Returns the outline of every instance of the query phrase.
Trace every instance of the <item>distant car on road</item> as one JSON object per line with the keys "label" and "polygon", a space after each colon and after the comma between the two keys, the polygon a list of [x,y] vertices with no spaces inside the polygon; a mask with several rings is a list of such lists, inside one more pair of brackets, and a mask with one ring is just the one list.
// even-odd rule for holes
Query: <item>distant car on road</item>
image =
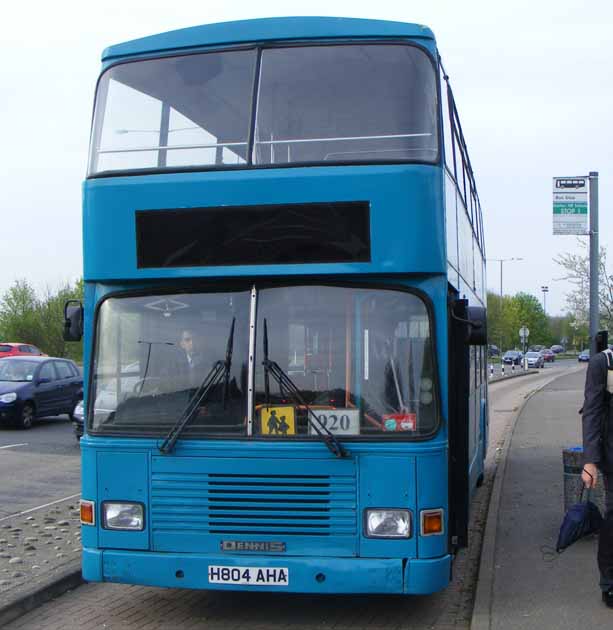
{"label": "distant car on road", "polygon": [[529,368],[540,368],[544,367],[544,358],[541,352],[531,351],[526,353],[525,357]]}
{"label": "distant car on road", "polygon": [[557,345],[551,345],[551,350],[556,354],[563,353],[565,350],[563,346],[555,344]]}
{"label": "distant car on road", "polygon": [[589,362],[590,356],[590,351],[587,349],[581,352],[578,356],[578,362]]}
{"label": "distant car on road", "polygon": [[10,342],[2,342],[0,345],[0,359],[12,356],[48,356],[41,351],[35,346],[29,344]]}
{"label": "distant car on road", "polygon": [[545,348],[544,349],[540,351],[543,356],[545,362],[554,362],[555,360],[555,354],[551,349]]}
{"label": "distant car on road", "polygon": [[0,360],[0,424],[5,425],[9,424],[24,429],[30,429],[35,418],[66,414],[72,419],[74,410],[83,395],[83,379],[76,365],[71,360],[36,356],[26,357],[17,356]]}
{"label": "distant car on road", "polygon": [[491,343],[488,347],[489,356],[492,357],[496,356],[500,356],[500,350],[496,345],[492,344]]}
{"label": "distant car on road", "polygon": [[502,359],[502,363],[512,365],[510,364],[520,365],[523,357],[522,353],[520,351],[510,350],[503,355]]}

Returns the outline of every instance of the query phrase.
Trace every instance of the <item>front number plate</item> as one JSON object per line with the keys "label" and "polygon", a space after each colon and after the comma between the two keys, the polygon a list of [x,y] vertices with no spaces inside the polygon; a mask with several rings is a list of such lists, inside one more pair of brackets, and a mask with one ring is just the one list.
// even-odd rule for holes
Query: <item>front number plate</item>
{"label": "front number plate", "polygon": [[235,584],[257,586],[289,586],[289,573],[288,568],[276,567],[272,568],[262,567],[245,567],[231,566],[209,565],[208,570],[208,582],[219,584]]}

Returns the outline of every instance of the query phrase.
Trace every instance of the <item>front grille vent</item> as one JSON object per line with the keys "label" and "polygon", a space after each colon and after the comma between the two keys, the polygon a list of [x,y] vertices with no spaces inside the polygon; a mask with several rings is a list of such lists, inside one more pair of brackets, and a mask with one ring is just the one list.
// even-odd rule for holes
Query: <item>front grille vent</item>
{"label": "front grille vent", "polygon": [[211,534],[298,535],[305,536],[356,535],[356,475],[271,475],[192,473],[166,473],[154,473],[152,481],[152,522],[154,530],[173,530],[206,532]]}

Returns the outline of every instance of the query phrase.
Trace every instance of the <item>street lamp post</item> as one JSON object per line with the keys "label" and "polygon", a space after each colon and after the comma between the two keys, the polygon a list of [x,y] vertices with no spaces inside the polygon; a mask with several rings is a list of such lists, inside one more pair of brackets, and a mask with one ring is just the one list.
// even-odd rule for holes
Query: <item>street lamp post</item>
{"label": "street lamp post", "polygon": [[[513,257],[505,259],[486,259],[490,262],[499,262],[500,264],[500,319],[502,319],[502,311],[503,289],[503,262],[520,261],[524,259],[520,257]],[[501,344],[500,350],[502,353],[502,327],[500,332],[501,336],[500,344]]]}
{"label": "street lamp post", "polygon": [[546,294],[548,293],[549,289],[549,287],[545,285],[541,286],[541,288],[543,295],[543,310],[546,315]]}

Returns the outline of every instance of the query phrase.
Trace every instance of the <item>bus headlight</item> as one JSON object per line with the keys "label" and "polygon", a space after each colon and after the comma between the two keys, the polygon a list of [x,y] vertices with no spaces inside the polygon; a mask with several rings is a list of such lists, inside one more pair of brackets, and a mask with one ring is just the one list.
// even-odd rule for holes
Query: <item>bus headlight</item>
{"label": "bus headlight", "polygon": [[123,502],[104,502],[102,505],[102,512],[103,528],[113,530],[131,530],[140,531],[144,529],[144,507],[141,503]]}
{"label": "bus headlight", "polygon": [[411,514],[409,510],[399,509],[370,509],[365,511],[365,534],[367,537],[384,538],[410,538],[411,534]]}

